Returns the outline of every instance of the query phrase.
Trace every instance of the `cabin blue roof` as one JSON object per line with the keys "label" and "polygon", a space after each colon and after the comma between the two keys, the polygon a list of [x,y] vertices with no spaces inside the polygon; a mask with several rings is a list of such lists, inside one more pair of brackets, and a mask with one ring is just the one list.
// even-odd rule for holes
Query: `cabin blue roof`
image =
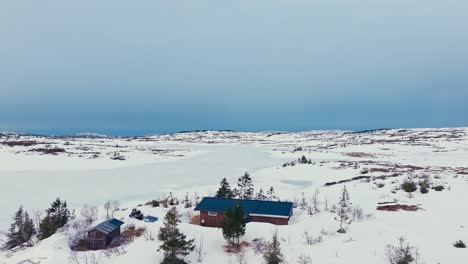
{"label": "cabin blue roof", "polygon": [[117,229],[121,227],[120,226],[124,224],[124,222],[114,218],[107,220],[97,225],[93,230],[98,230],[106,234],[108,234]]}
{"label": "cabin blue roof", "polygon": [[224,198],[206,197],[202,199],[202,200],[195,209],[195,211],[205,211],[226,212],[228,208],[234,208],[239,202],[245,214],[254,214],[265,215],[278,216],[289,217],[292,213],[293,202],[266,201],[254,200],[245,200]]}

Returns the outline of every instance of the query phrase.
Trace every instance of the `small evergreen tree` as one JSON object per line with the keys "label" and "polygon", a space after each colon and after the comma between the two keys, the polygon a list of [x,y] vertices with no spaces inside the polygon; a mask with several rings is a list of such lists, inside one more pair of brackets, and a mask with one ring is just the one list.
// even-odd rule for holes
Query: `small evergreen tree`
{"label": "small evergreen tree", "polygon": [[40,239],[44,239],[54,234],[58,229],[62,227],[67,223],[70,218],[70,213],[67,207],[67,203],[58,198],[52,202],[50,208],[46,210],[47,216],[40,222]]}
{"label": "small evergreen tree", "polygon": [[405,238],[401,237],[399,239],[399,244],[396,246],[391,245],[387,245],[385,252],[388,258],[389,263],[392,264],[403,264],[418,263],[419,254],[417,248],[416,248],[412,246],[407,242]]}
{"label": "small evergreen tree", "polygon": [[276,194],[275,196],[274,188],[271,186],[269,190],[268,190],[266,194],[267,198],[268,201],[272,201],[277,199]]}
{"label": "small evergreen tree", "polygon": [[267,200],[267,196],[264,193],[262,189],[260,189],[258,193],[256,195],[255,200],[260,200],[262,201]]}
{"label": "small evergreen tree", "polygon": [[266,264],[279,264],[284,262],[283,260],[283,256],[281,252],[280,245],[280,240],[279,242],[277,235],[277,231],[273,236],[272,241],[268,244],[267,249],[264,253],[263,256],[265,260]]}
{"label": "small evergreen tree", "polygon": [[340,223],[340,227],[338,231],[338,232],[343,233],[345,233],[345,229],[343,227],[343,223],[347,221],[349,218],[350,207],[349,194],[346,188],[346,186],[344,186],[341,193],[340,200],[338,204],[337,213],[337,218],[336,218]]}
{"label": "small evergreen tree", "polygon": [[238,185],[238,190],[237,188],[239,200],[240,199],[252,199],[253,197],[254,191],[254,187],[249,173],[247,171],[243,176],[239,177],[237,185]]}
{"label": "small evergreen tree", "polygon": [[245,229],[246,225],[244,215],[244,213],[240,204],[237,204],[234,209],[228,208],[225,215],[225,219],[222,225],[222,230],[224,238],[231,244],[235,244],[238,248],[240,245],[240,239],[245,233]]}
{"label": "small evergreen tree", "polygon": [[7,249],[11,249],[17,246],[27,243],[28,246],[31,246],[32,244],[31,238],[36,234],[36,230],[32,219],[30,219],[29,214],[23,210],[22,206],[16,211],[16,212],[13,218],[13,222],[10,227],[9,231],[7,235],[7,239],[5,247]]}
{"label": "small evergreen tree", "polygon": [[298,163],[302,164],[306,164],[309,163],[309,162],[305,156],[303,155],[302,157],[298,159]]}
{"label": "small evergreen tree", "polygon": [[188,254],[193,251],[194,247],[194,239],[187,240],[185,235],[179,231],[178,227],[177,227],[180,222],[180,216],[177,211],[176,207],[172,207],[167,213],[164,219],[164,226],[160,228],[159,232],[158,237],[163,243],[160,247],[164,252],[165,257],[162,263],[172,264],[181,263],[185,263],[184,259],[179,258],[180,255],[184,256]]}
{"label": "small evergreen tree", "polygon": [[234,193],[225,177],[224,177],[220,183],[220,186],[216,194],[216,197],[219,198],[232,198],[234,197]]}

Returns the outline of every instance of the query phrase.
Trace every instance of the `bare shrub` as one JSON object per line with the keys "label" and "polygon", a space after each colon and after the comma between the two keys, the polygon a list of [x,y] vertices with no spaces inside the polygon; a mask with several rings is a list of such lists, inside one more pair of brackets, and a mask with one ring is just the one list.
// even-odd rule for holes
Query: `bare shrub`
{"label": "bare shrub", "polygon": [[353,222],[357,222],[366,220],[372,218],[372,214],[365,214],[363,209],[359,206],[357,205],[350,207],[351,221]]}
{"label": "bare shrub", "polygon": [[156,237],[155,233],[151,230],[146,230],[146,232],[144,232],[144,236],[145,240],[150,241],[154,241]]}
{"label": "bare shrub", "polygon": [[110,214],[111,202],[112,201],[108,200],[104,203],[104,208],[106,211],[106,219],[109,219],[110,218]]}
{"label": "bare shrub", "polygon": [[253,248],[255,253],[259,253],[263,254],[263,252],[267,249],[268,245],[268,244],[263,238],[253,239]]}
{"label": "bare shrub", "polygon": [[245,257],[245,253],[243,252],[239,252],[241,253],[237,254],[237,263],[242,264],[247,264]]}
{"label": "bare shrub", "polygon": [[81,219],[75,219],[69,222],[67,226],[67,230],[68,244],[71,249],[76,249],[79,244],[87,238],[87,231],[88,231],[90,227],[90,223],[87,219],[83,218],[79,218]]}
{"label": "bare shrub", "polygon": [[111,208],[110,206],[111,213],[111,217],[113,218],[116,211],[120,210],[119,209],[120,204],[119,201],[115,200],[111,202]]}
{"label": "bare shrub", "polygon": [[81,214],[89,224],[90,224],[97,220],[98,212],[98,208],[94,206],[93,207],[89,207],[86,203],[81,210],[80,209]]}
{"label": "bare shrub", "polygon": [[201,235],[199,240],[197,241],[195,245],[194,250],[196,257],[197,262],[202,262],[205,254],[204,250],[203,241],[203,236]]}
{"label": "bare shrub", "polygon": [[308,245],[313,245],[318,243],[323,242],[323,237],[320,235],[316,237],[315,237],[308,232],[306,230],[304,233],[305,243]]}
{"label": "bare shrub", "polygon": [[71,257],[70,257],[72,261],[73,262],[77,264],[99,264],[101,260],[102,256],[102,252],[98,253],[82,254],[82,256],[77,256],[79,255],[75,252],[72,252]]}
{"label": "bare shrub", "polygon": [[310,256],[304,255],[300,255],[297,260],[297,263],[300,264],[311,264],[312,262],[312,258]]}

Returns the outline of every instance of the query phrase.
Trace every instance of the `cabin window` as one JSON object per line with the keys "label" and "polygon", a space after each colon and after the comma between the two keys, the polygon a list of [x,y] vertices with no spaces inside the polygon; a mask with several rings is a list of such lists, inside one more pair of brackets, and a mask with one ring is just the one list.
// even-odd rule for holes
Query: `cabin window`
{"label": "cabin window", "polygon": [[208,211],[208,216],[217,216],[217,212],[212,211]]}

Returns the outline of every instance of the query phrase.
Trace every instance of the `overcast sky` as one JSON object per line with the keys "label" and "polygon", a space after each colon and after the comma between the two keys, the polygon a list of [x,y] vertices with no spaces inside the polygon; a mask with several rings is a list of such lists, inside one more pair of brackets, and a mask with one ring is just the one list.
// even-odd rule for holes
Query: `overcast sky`
{"label": "overcast sky", "polygon": [[0,0],[0,130],[56,134],[90,131],[112,134],[134,135],[196,129],[229,129],[249,131],[272,130],[347,129],[353,130],[388,127],[421,127],[468,126],[468,1],[464,0],[215,0],[82,0],[78,1],[46,0]]}

